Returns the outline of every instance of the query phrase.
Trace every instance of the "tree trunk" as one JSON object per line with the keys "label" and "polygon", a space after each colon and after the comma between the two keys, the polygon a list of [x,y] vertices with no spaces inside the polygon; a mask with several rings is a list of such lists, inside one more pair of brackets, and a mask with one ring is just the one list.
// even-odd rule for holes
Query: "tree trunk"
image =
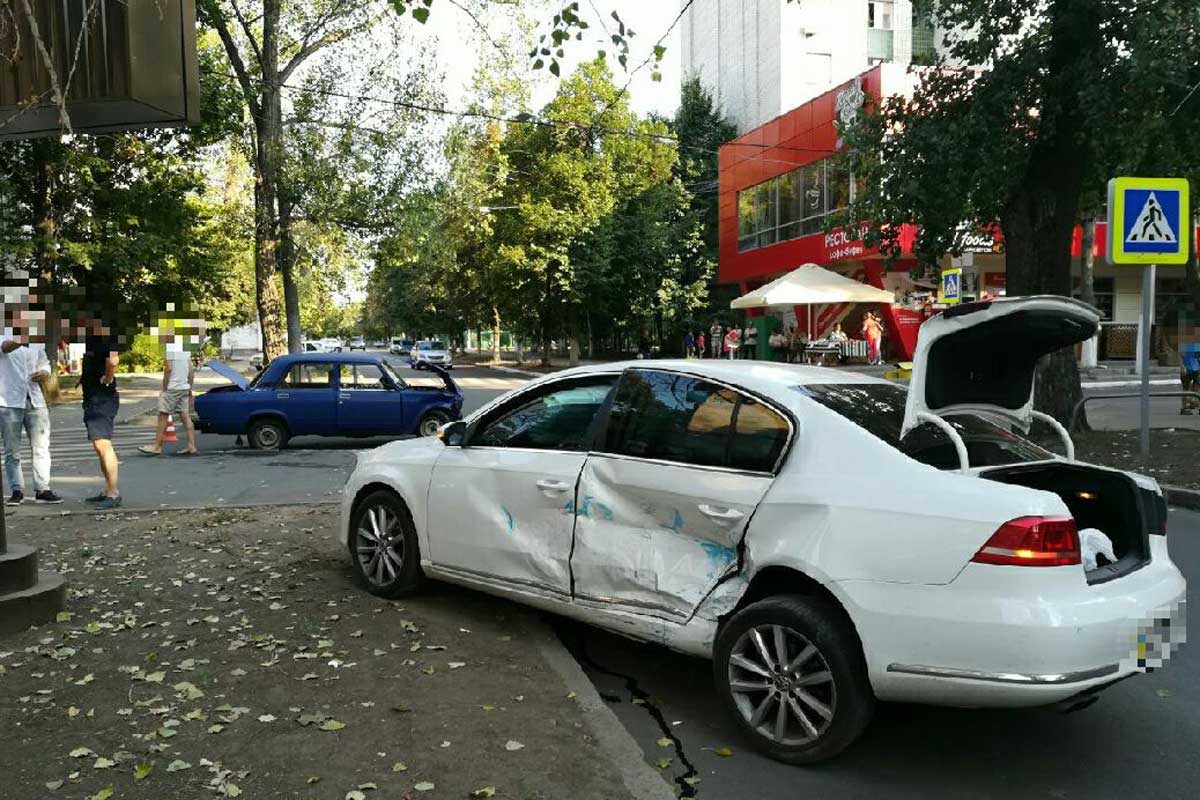
{"label": "tree trunk", "polygon": [[292,215],[294,206],[288,196],[286,187],[279,187],[279,262],[282,273],[286,321],[287,343],[288,352],[294,354],[302,352],[302,336],[301,318],[297,283],[295,279],[295,250],[292,235]]}
{"label": "tree trunk", "polygon": [[[57,256],[57,228],[53,207],[53,189],[55,165],[53,151],[61,147],[56,141],[40,140],[32,144],[35,163],[34,191],[32,207],[36,240],[35,263],[39,286],[53,297],[58,293],[56,264]],[[45,320],[45,351],[49,361],[50,377],[42,386],[46,398],[51,401],[56,400],[59,392],[58,371],[58,344],[62,336],[59,323],[60,319],[56,304],[47,302],[44,306]]]}
{"label": "tree trunk", "polygon": [[584,313],[585,315],[587,330],[587,356],[589,360],[595,359],[595,341],[593,333],[590,311]]}
{"label": "tree trunk", "polygon": [[492,332],[492,342],[491,346],[492,354],[492,363],[498,363],[501,359],[501,318],[499,310],[497,306],[492,306],[493,317]]}
{"label": "tree trunk", "polygon": [[279,77],[279,47],[277,35],[280,13],[280,0],[263,0],[261,54],[261,113],[255,121],[257,134],[255,231],[256,243],[255,259],[257,295],[263,342],[264,363],[287,352],[275,273],[278,263],[278,219],[277,212],[279,167],[283,149],[282,116]]}
{"label": "tree trunk", "polygon": [[[1047,64],[1048,84],[1040,128],[1022,181],[1005,202],[1001,221],[1005,239],[1008,294],[1013,295],[1053,294],[1071,296],[1071,243],[1083,182],[1093,159],[1091,134],[1082,128],[1080,108],[1093,76],[1087,67],[1104,49],[1098,8],[1092,0],[1060,0],[1052,4]],[[1035,407],[1067,425],[1072,411],[1082,394],[1077,361],[1072,347],[1047,356],[1038,366],[1035,388]]]}
{"label": "tree trunk", "polygon": [[1089,214],[1082,222],[1082,233],[1081,250],[1082,260],[1080,294],[1080,300],[1091,305],[1095,306],[1094,280],[1094,266],[1095,260],[1094,251],[1095,229],[1095,215]]}

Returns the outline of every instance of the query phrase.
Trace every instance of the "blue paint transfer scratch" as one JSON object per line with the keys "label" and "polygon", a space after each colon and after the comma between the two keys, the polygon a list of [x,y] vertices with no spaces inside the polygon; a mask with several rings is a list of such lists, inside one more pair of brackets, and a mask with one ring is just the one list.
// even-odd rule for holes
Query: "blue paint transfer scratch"
{"label": "blue paint transfer scratch", "polygon": [[596,517],[602,520],[609,521],[613,520],[614,516],[612,510],[605,504],[597,500],[592,495],[585,495],[578,507],[577,511],[580,516],[586,518],[592,518],[594,509]]}
{"label": "blue paint transfer scratch", "polygon": [[674,509],[674,516],[672,522],[669,524],[660,524],[660,527],[679,534],[683,526],[683,519],[681,513],[678,509]]}
{"label": "blue paint transfer scratch", "polygon": [[506,529],[511,536],[514,532],[515,527],[513,517],[506,507],[502,507],[501,509],[505,519]]}
{"label": "blue paint transfer scratch", "polygon": [[736,552],[731,548],[727,547],[710,542],[699,542],[708,559],[710,573],[724,568],[736,558]]}

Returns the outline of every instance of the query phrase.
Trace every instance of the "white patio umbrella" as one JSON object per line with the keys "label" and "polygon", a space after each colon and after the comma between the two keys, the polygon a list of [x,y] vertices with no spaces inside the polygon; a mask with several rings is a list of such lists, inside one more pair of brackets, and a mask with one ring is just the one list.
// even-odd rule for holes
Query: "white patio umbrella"
{"label": "white patio umbrella", "polygon": [[[800,305],[848,303],[895,303],[893,292],[871,286],[810,263],[805,264],[789,273],[732,301],[730,307],[734,309],[764,308],[775,309],[785,309]],[[812,336],[812,314],[810,308],[809,319],[809,335]]]}

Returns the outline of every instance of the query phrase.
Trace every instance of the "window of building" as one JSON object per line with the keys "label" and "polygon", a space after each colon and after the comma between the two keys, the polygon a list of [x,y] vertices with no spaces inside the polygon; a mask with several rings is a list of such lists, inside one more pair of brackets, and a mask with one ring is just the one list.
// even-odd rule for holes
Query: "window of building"
{"label": "window of building", "polygon": [[738,249],[744,251],[823,231],[825,226],[825,217],[831,212],[846,208],[852,200],[849,174],[834,165],[829,158],[799,168],[738,192]]}
{"label": "window of building", "polygon": [[873,29],[886,30],[893,30],[893,4],[892,0],[870,0],[867,5],[868,7],[868,27]]}

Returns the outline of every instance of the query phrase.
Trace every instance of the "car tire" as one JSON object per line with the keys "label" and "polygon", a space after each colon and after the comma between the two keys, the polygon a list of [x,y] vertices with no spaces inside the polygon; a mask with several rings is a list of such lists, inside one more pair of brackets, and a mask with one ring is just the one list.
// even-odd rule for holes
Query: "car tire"
{"label": "car tire", "polygon": [[283,421],[276,418],[264,418],[254,421],[250,426],[247,436],[251,448],[270,451],[283,449],[287,444],[289,434]]}
{"label": "car tire", "polygon": [[[395,598],[411,594],[420,589],[424,579],[420,564],[419,545],[409,509],[393,491],[381,489],[362,499],[355,507],[349,531],[349,549],[357,578],[369,592],[380,597]],[[375,536],[376,530],[386,538],[381,540]]]}
{"label": "car tire", "polygon": [[[714,679],[723,704],[758,750],[777,760],[798,765],[819,763],[838,755],[861,735],[871,718],[875,704],[860,643],[844,611],[825,598],[782,594],[750,604],[721,625],[714,647]],[[783,659],[779,656],[781,634]]]}
{"label": "car tire", "polygon": [[423,438],[432,436],[436,436],[442,426],[450,421],[450,417],[446,412],[436,409],[427,412],[421,418],[417,427],[417,435]]}

